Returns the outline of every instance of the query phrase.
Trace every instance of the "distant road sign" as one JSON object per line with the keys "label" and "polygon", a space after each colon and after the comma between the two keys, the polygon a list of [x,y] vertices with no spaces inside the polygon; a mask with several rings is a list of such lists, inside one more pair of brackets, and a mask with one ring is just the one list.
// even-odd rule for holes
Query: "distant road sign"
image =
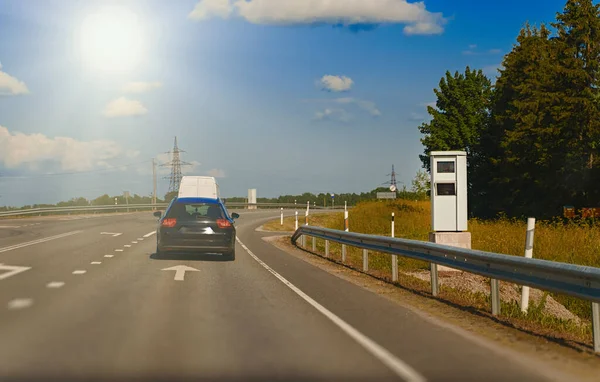
{"label": "distant road sign", "polygon": [[397,191],[396,190],[396,186],[395,185],[391,185],[390,187],[390,191],[393,192]]}
{"label": "distant road sign", "polygon": [[378,192],[377,195],[377,199],[396,199],[396,195],[397,196],[395,192]]}

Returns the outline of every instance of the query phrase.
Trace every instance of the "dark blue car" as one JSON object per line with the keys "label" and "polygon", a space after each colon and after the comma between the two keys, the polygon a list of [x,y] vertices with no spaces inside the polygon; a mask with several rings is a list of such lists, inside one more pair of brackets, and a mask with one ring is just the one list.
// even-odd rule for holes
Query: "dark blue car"
{"label": "dark blue car", "polygon": [[163,215],[159,210],[153,214],[160,218],[157,233],[157,254],[161,255],[170,252],[220,253],[232,261],[235,260],[235,253],[236,231],[233,220],[240,216],[234,213],[230,216],[221,199],[197,198],[174,198]]}

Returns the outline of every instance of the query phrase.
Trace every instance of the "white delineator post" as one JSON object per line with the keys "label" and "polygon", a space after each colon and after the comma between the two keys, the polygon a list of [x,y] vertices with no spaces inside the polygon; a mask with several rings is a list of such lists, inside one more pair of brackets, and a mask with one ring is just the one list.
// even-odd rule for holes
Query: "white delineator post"
{"label": "white delineator post", "polygon": [[[392,262],[392,281],[394,282],[398,281],[398,268],[397,255],[393,255],[391,256]],[[392,212],[391,229],[391,237],[394,238],[395,236],[395,213]]]}
{"label": "white delineator post", "polygon": [[[344,230],[345,232],[349,232],[348,217],[347,205],[345,201],[345,204],[344,209],[345,207],[344,214]],[[342,262],[345,263],[346,259],[346,247],[343,243],[342,245]]]}
{"label": "white delineator post", "polygon": [[298,212],[296,209],[295,214],[295,230],[299,229],[298,228]]}
{"label": "white delineator post", "polygon": [[[535,225],[535,218],[528,218],[527,223],[526,241],[525,248],[525,258],[532,258],[533,252],[534,237]],[[521,312],[526,313],[528,309],[529,298],[529,294],[530,290],[529,286],[522,286],[521,307]]]}
{"label": "white delineator post", "polygon": [[280,213],[280,223],[282,227],[284,223],[284,215],[283,208],[281,208]]}

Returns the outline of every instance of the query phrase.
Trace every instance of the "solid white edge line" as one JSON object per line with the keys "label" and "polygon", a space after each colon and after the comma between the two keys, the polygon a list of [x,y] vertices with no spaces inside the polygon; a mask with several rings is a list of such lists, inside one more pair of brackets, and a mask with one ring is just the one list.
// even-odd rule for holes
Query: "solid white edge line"
{"label": "solid white edge line", "polygon": [[274,270],[261,260],[247,247],[236,236],[236,240],[252,258],[297,294],[321,313],[352,338],[368,352],[380,361],[398,376],[402,378],[407,382],[426,382],[425,378],[412,368],[387,350],[360,332],[314,300]]}
{"label": "solid white edge line", "polygon": [[155,234],[156,232],[157,231],[153,231],[145,235],[143,235],[143,238],[147,238]]}

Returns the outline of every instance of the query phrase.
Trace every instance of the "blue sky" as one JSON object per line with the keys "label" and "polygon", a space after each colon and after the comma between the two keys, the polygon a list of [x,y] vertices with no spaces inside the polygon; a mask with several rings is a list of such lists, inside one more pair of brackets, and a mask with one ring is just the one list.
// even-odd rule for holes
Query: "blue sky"
{"label": "blue sky", "polygon": [[[311,0],[282,0],[181,0],[169,2],[158,0],[0,0],[0,206],[60,201],[79,196],[93,198],[103,193],[116,194],[126,190],[148,196],[152,190],[151,158],[164,163],[177,135],[184,159],[194,165],[185,169],[187,174],[216,174],[224,197],[247,195],[247,188],[258,188],[258,197],[307,192],[366,192],[389,180],[387,175],[395,163],[398,180],[409,186],[420,165],[421,144],[417,127],[427,117],[426,104],[436,101],[433,92],[446,70],[464,70],[467,64],[493,76],[503,57],[511,48],[523,23],[551,22],[566,0],[499,1],[425,0],[424,6],[402,0]],[[167,192],[168,180],[159,179],[159,196]],[[168,175],[163,167],[159,178]]]}

